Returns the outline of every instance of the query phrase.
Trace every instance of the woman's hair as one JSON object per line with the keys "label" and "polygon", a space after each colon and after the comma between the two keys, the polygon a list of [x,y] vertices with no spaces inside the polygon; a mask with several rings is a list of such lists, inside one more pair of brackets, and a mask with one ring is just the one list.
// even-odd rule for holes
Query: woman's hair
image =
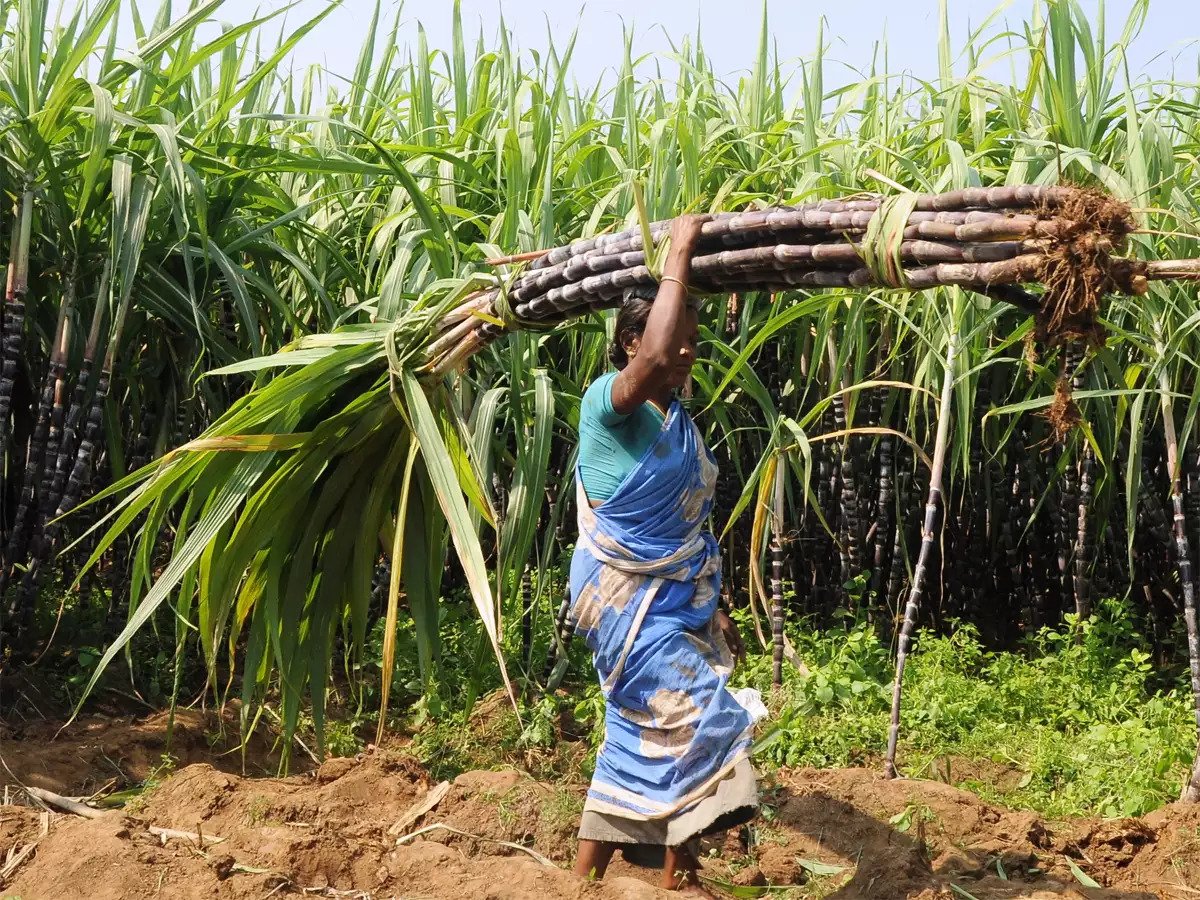
{"label": "woman's hair", "polygon": [[622,370],[628,365],[629,357],[624,345],[635,337],[640,337],[643,333],[657,293],[657,286],[638,287],[628,288],[624,293],[622,305],[617,317],[613,339],[609,347],[608,353],[610,361],[618,370]]}

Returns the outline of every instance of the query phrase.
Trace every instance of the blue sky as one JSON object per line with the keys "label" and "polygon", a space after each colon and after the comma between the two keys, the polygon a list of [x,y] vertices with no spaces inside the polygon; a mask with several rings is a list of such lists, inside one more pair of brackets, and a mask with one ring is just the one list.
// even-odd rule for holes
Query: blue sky
{"label": "blue sky", "polygon": [[[636,51],[657,56],[669,70],[669,35],[677,39],[699,27],[708,53],[719,74],[735,78],[751,64],[757,46],[761,0],[461,0],[468,37],[473,41],[481,26],[490,46],[503,18],[517,44],[527,50],[545,47],[548,30],[558,47],[564,45],[574,27],[581,31],[572,66],[578,80],[588,84],[620,63],[623,26],[634,28]],[[813,52],[818,21],[824,17],[830,59],[856,70],[869,66],[875,42],[887,37],[889,70],[931,77],[937,70],[938,0],[768,0],[771,33],[784,64]],[[1176,76],[1195,84],[1200,56],[1200,0],[1150,0],[1149,18],[1128,55],[1134,71],[1156,77]],[[338,8],[294,50],[294,65],[322,64],[336,74],[351,74],[374,4],[373,0],[342,0]],[[1000,9],[996,30],[1002,30],[1005,22],[1016,28],[1029,16],[1034,0],[949,0],[949,12],[955,47],[962,46],[969,31]],[[407,0],[401,8],[403,27],[400,42],[414,46],[418,21],[424,25],[432,48],[449,48],[451,0]],[[222,21],[243,22],[258,10],[278,8],[284,0],[229,0],[218,15]],[[1115,40],[1136,0],[1106,0],[1109,37]],[[302,0],[287,15],[292,26],[325,7],[329,0]],[[828,76],[832,81],[854,80],[848,68],[832,68]],[[397,8],[396,0],[385,0],[383,19],[389,23]],[[1085,10],[1098,10],[1100,0],[1080,0]],[[1003,79],[1008,69],[996,68],[990,74]]]}

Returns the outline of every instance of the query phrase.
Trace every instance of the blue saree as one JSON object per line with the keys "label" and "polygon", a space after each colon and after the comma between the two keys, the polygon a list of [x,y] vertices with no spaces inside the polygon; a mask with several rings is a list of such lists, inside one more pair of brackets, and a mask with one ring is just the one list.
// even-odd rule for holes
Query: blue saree
{"label": "blue saree", "polygon": [[611,497],[594,509],[578,482],[579,539],[571,564],[572,620],[592,652],[606,702],[606,729],[584,811],[645,822],[669,820],[693,808],[716,791],[720,782],[749,758],[753,718],[726,687],[734,660],[716,622],[721,570],[716,538],[703,527],[712,506],[717,467],[690,417],[677,400],[672,403],[659,436]]}

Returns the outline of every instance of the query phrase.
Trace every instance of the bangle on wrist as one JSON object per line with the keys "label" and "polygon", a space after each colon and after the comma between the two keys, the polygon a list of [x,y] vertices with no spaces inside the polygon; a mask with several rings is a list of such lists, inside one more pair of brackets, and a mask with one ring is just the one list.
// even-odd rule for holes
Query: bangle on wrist
{"label": "bangle on wrist", "polygon": [[663,275],[660,279],[660,284],[668,281],[672,281],[678,284],[686,291],[688,290],[688,284],[679,278],[671,275]]}

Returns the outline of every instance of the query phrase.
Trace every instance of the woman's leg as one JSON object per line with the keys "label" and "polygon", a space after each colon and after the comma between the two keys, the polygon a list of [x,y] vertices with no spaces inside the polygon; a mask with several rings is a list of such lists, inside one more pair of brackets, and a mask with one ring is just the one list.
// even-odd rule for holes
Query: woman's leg
{"label": "woman's leg", "polygon": [[686,846],[667,847],[660,883],[660,887],[669,890],[675,890],[698,896],[716,899],[714,895],[702,886],[698,873],[699,863]]}
{"label": "woman's leg", "polygon": [[577,857],[574,872],[578,876],[587,878],[602,879],[616,848],[616,844],[611,842],[582,839],[578,843]]}

